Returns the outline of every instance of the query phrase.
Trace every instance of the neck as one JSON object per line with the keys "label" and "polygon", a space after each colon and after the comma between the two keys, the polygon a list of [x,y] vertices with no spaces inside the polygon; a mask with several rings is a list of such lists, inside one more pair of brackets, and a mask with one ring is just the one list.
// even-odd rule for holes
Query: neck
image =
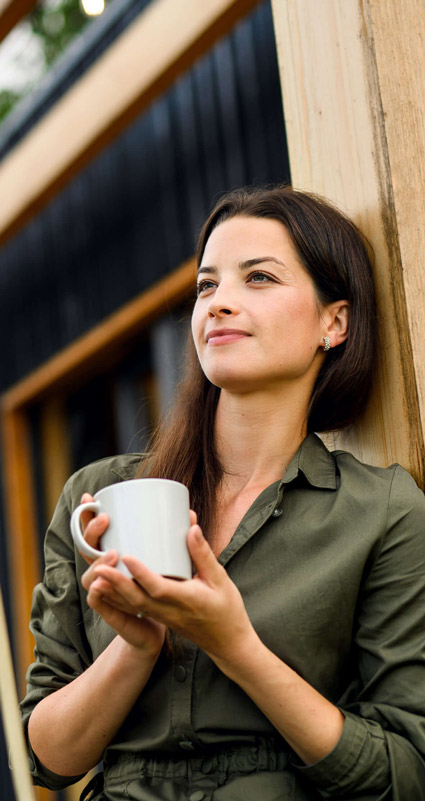
{"label": "neck", "polygon": [[237,491],[243,488],[254,486],[266,486],[282,477],[287,467],[307,433],[307,414],[308,396],[301,405],[298,393],[295,399],[288,391],[276,393],[259,392],[239,395],[222,390],[217,409],[215,425],[215,433],[217,453],[224,472],[223,483],[230,489]]}

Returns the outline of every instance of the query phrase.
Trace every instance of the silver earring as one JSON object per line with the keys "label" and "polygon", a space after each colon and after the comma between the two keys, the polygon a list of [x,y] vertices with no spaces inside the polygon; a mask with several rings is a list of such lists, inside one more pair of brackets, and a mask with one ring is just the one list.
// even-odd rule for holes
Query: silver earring
{"label": "silver earring", "polygon": [[324,339],[324,352],[327,352],[331,347],[330,338],[327,336],[326,336],[322,339]]}

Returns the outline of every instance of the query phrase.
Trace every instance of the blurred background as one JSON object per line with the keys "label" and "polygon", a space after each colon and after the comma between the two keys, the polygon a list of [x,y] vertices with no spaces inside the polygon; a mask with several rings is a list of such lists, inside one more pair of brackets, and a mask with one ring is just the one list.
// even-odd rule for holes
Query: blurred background
{"label": "blurred background", "polygon": [[[270,1],[220,2],[226,13],[212,17],[213,2],[174,0],[174,11],[181,11],[170,25],[171,0],[45,0],[0,0],[0,340],[3,344],[0,371],[2,435],[0,530],[0,576],[21,696],[25,690],[24,674],[33,648],[27,626],[32,587],[42,577],[44,532],[67,476],[89,462],[118,452],[143,451],[150,431],[170,403],[179,374],[193,296],[193,257],[197,233],[211,206],[223,191],[241,185],[290,180],[273,23]],[[4,739],[0,743],[0,781],[2,801],[13,801]],[[151,63],[144,31],[159,30],[158,42],[148,42],[154,54],[163,60],[162,70],[146,78]],[[67,801],[78,798],[81,787],[61,793],[38,791],[40,800]],[[115,109],[107,120],[101,116],[109,104]],[[136,36],[140,41],[140,57],[134,57]],[[174,49],[182,41],[178,56]]]}

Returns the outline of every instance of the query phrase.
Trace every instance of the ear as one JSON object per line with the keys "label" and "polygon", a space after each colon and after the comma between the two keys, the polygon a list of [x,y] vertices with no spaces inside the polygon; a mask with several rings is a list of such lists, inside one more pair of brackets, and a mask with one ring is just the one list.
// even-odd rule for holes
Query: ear
{"label": "ear", "polygon": [[341,300],[328,305],[323,309],[321,314],[326,330],[324,335],[329,337],[332,348],[342,343],[347,339],[349,324],[349,303],[345,300]]}

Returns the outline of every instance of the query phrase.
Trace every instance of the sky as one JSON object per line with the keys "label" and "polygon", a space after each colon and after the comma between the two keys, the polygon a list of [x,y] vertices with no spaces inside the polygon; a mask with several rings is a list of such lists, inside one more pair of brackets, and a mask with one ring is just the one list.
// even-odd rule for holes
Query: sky
{"label": "sky", "polygon": [[[24,19],[14,28],[0,45],[0,91],[9,90],[23,96],[35,86],[46,71],[46,66],[42,43],[40,37],[32,33],[30,23]],[[49,26],[49,33],[54,34],[60,30],[65,22],[61,6],[62,0],[43,0],[43,7],[50,12],[44,19],[44,25]],[[105,0],[80,0],[83,9],[88,16],[96,16],[102,13],[105,7]]]}
{"label": "sky", "polygon": [[29,22],[24,21],[14,28],[0,45],[0,90],[8,89],[20,93],[27,91],[38,82],[45,70],[45,62],[42,45],[40,38],[32,34]]}

